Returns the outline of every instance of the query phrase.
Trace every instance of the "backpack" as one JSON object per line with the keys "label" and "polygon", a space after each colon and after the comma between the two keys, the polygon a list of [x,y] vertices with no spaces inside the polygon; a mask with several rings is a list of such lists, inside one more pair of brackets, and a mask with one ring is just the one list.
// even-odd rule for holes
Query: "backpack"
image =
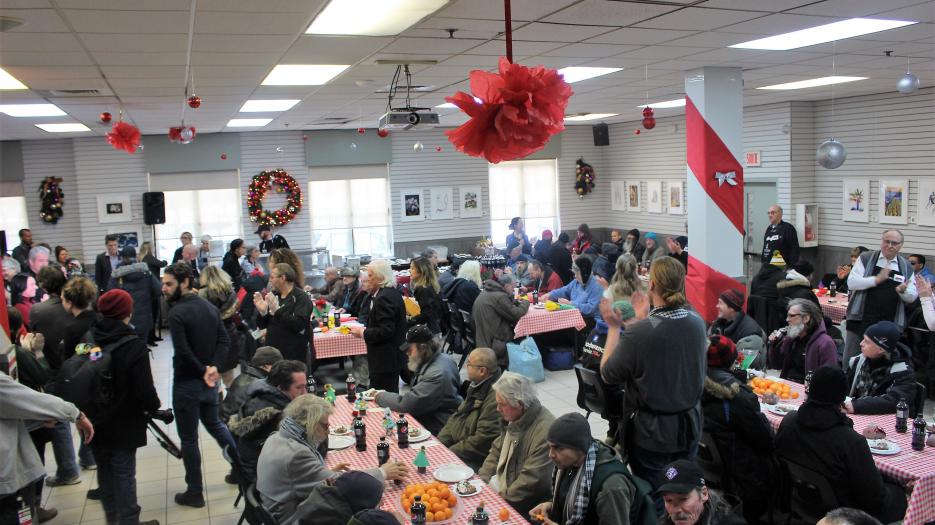
{"label": "backpack", "polygon": [[96,424],[106,421],[112,417],[116,403],[112,356],[112,351],[137,336],[134,334],[125,336],[110,344],[102,346],[100,353],[76,354],[63,362],[58,374],[55,387],[55,394],[61,398],[74,404],[81,410]]}
{"label": "backpack", "polygon": [[[629,513],[629,522],[633,525],[657,525],[659,522],[656,516],[655,505],[652,497],[653,489],[649,482],[632,474],[625,464],[619,461],[614,461],[595,471],[590,490],[590,501],[595,503],[605,481],[613,475],[620,474],[629,480],[635,488],[634,496],[631,501]],[[590,505],[591,509],[585,523],[596,523],[597,517],[589,515],[596,507],[596,505]]]}

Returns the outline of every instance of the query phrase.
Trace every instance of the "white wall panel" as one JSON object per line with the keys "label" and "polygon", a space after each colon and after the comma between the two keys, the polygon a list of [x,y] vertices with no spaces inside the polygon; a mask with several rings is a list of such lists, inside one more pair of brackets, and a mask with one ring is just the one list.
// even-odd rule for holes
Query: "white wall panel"
{"label": "white wall panel", "polygon": [[[22,150],[24,171],[23,192],[26,201],[29,226],[33,233],[33,242],[46,242],[54,249],[58,245],[65,246],[72,255],[80,257],[83,247],[80,241],[82,229],[79,201],[78,180],[76,176],[74,154],[71,140],[67,139],[42,141],[23,141]],[[63,178],[61,186],[64,193],[63,217],[55,224],[45,223],[40,217],[39,212],[41,205],[38,189],[41,183],[47,176]],[[9,238],[16,238],[15,231]]]}

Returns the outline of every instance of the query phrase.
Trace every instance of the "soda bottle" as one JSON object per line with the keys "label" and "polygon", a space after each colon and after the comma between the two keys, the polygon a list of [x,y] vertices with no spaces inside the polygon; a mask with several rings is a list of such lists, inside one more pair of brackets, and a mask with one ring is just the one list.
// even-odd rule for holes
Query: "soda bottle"
{"label": "soda bottle", "polygon": [[426,523],[426,506],[422,503],[420,495],[416,495],[410,509],[411,519],[411,523],[421,525]]}
{"label": "soda bottle", "polygon": [[366,438],[366,425],[361,418],[359,413],[355,411],[354,414],[354,420],[353,427],[355,439],[356,450],[360,452],[366,451],[367,447]]}
{"label": "soda bottle", "polygon": [[832,280],[829,285],[829,293],[830,297],[835,297],[836,295],[836,284],[834,280]]}
{"label": "soda bottle", "polygon": [[914,420],[911,444],[912,450],[921,451],[925,448],[926,430],[926,423],[921,412],[920,412]]}
{"label": "soda bottle", "polygon": [[334,318],[334,323],[335,327],[340,327],[341,325],[341,317],[340,313],[335,313]]}
{"label": "soda bottle", "polygon": [[908,430],[908,406],[905,399],[901,398],[896,407],[896,423],[895,428],[898,433],[906,433]]}
{"label": "soda bottle", "polygon": [[315,380],[312,374],[308,374],[307,379],[307,383],[306,387],[307,393],[315,394],[317,389]]}
{"label": "soda bottle", "polygon": [[488,525],[489,521],[489,517],[484,508],[483,503],[477,507],[476,511],[472,514],[471,519],[471,525]]}
{"label": "soda bottle", "polygon": [[354,403],[356,396],[356,381],[353,374],[349,374],[346,379],[347,393],[346,397],[348,402]]}
{"label": "soda bottle", "polygon": [[390,450],[389,442],[388,444],[385,437],[381,436],[380,441],[377,446],[377,451],[378,465],[382,465],[381,466],[389,460]]}
{"label": "soda bottle", "polygon": [[532,290],[532,304],[534,305],[538,304],[539,297],[539,293],[537,289]]}
{"label": "soda bottle", "polygon": [[399,418],[396,423],[397,431],[397,436],[398,446],[401,450],[409,447],[408,430],[408,422],[404,414],[400,413]]}
{"label": "soda bottle", "polygon": [[17,495],[16,499],[17,515],[18,520],[17,525],[31,525],[34,523],[32,514],[32,510],[30,506],[21,495]]}

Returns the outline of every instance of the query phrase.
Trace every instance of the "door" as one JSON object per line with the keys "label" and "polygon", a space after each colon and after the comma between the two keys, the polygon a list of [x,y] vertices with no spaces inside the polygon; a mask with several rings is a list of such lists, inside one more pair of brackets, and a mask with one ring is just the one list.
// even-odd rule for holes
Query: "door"
{"label": "door", "polygon": [[769,207],[777,202],[777,191],[775,182],[751,182],[745,181],[744,185],[745,193],[745,229],[744,250],[745,254],[759,255],[762,248],[762,241],[764,233],[769,224],[768,211]]}

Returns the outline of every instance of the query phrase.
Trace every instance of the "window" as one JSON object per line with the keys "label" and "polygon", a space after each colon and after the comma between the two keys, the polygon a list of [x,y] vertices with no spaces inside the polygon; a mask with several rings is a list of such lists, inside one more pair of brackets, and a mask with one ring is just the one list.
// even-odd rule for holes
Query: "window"
{"label": "window", "polygon": [[314,180],[309,183],[309,208],[311,215],[312,247],[325,246],[334,255],[367,254],[375,256],[388,256],[392,254],[392,247],[390,227],[388,182],[387,178],[360,178],[348,180]]}
{"label": "window", "polygon": [[21,196],[13,196],[9,197],[0,197],[0,224],[5,232],[7,249],[11,251],[15,247],[19,245],[18,231],[24,228],[28,228],[28,216],[25,197]]}
{"label": "window", "polygon": [[505,247],[506,238],[510,231],[509,224],[512,218],[518,216],[523,217],[525,222],[525,230],[530,238],[539,236],[543,229],[558,231],[557,175],[556,159],[507,162],[489,166],[489,195],[491,219],[491,237],[496,247]]}
{"label": "window", "polygon": [[194,236],[194,244],[198,247],[200,237],[206,234],[212,237],[212,250],[215,256],[225,252],[230,241],[242,237],[241,222],[241,203],[238,189],[214,189],[165,191],[166,223],[156,227],[158,254],[160,258],[170,260],[174,252],[180,245],[179,237],[183,231],[190,231]]}

